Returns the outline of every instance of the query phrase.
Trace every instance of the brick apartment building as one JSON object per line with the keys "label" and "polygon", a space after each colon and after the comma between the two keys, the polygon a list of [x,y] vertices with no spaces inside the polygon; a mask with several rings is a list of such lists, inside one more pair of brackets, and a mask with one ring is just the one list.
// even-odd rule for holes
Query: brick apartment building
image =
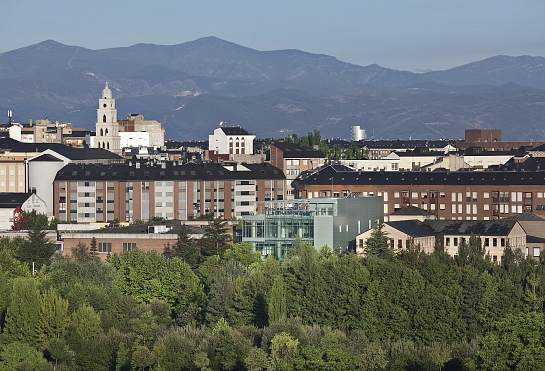
{"label": "brick apartment building", "polygon": [[529,212],[545,215],[545,172],[358,172],[341,165],[331,165],[314,172],[308,172],[301,175],[296,182],[297,197],[301,198],[346,196],[353,192],[360,192],[364,195],[383,196],[385,220],[389,220],[387,216],[402,207],[413,206],[427,210],[434,214],[438,220],[492,220]]}
{"label": "brick apartment building", "polygon": [[291,184],[301,172],[317,168],[324,165],[326,157],[322,151],[297,144],[281,141],[276,142],[271,142],[270,147],[270,161],[272,165],[277,167],[285,173],[286,177],[286,184],[285,186],[287,199],[294,199],[294,191]]}
{"label": "brick apartment building", "polygon": [[138,219],[146,221],[154,217],[162,217],[167,219],[192,220],[205,213],[212,213],[222,215],[226,218],[239,217],[256,213],[258,201],[285,199],[284,175],[281,170],[269,164],[232,164],[204,163],[200,164],[190,163],[182,165],[172,162],[142,164],[134,163],[111,165],[67,165],[58,172],[53,183],[54,216],[62,221],[83,223],[88,222],[108,222],[114,220],[131,222]]}

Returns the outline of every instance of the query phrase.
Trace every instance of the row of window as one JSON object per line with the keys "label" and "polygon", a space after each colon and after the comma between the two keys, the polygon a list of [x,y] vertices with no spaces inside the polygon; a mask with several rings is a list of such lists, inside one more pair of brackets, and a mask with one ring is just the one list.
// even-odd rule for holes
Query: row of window
{"label": "row of window", "polygon": [[[112,243],[110,242],[99,242],[97,245],[98,252],[101,253],[111,253],[112,251]],[[125,252],[135,249],[136,249],[136,243],[134,242],[123,242],[122,247],[122,251]]]}
{"label": "row of window", "polygon": [[[0,169],[0,176],[5,176],[6,174],[6,173],[5,169]],[[14,176],[15,174],[15,170],[13,169],[9,169],[9,174],[10,176]],[[21,176],[25,175],[24,174],[24,170],[23,169],[19,169],[18,171],[18,175]]]}

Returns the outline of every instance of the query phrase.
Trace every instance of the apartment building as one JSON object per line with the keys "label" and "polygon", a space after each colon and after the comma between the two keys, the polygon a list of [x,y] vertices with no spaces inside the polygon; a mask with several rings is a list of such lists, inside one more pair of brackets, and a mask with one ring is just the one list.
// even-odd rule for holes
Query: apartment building
{"label": "apartment building", "polygon": [[285,198],[284,175],[281,170],[269,164],[242,164],[195,163],[181,164],[177,162],[139,163],[128,162],[127,164],[102,165],[67,165],[58,171],[53,184],[54,204],[54,215],[61,221],[82,223],[89,222],[108,222],[116,219],[129,222],[139,219],[145,221],[155,217],[182,220],[192,220],[203,214],[212,213],[229,218],[256,214],[258,201],[281,200]]}
{"label": "apartment building", "polygon": [[359,172],[341,165],[331,165],[316,171],[303,174],[297,180],[296,189],[298,198],[327,197],[335,197],[347,195],[353,192],[360,192],[364,195],[372,195],[383,196],[385,220],[397,209],[408,206],[414,206],[434,213],[437,220],[492,220],[529,212],[545,215],[545,172],[374,172]]}
{"label": "apartment building", "polygon": [[306,147],[298,144],[280,141],[270,143],[270,161],[272,165],[281,169],[286,174],[286,182],[285,186],[287,199],[295,199],[295,193],[292,187],[292,183],[301,172],[315,169],[325,164],[326,157],[322,151]]}
{"label": "apartment building", "polygon": [[213,154],[220,154],[229,155],[229,159],[232,160],[232,155],[245,154],[254,154],[254,142],[256,136],[239,126],[233,127],[223,126],[223,122],[220,127],[215,129],[212,135],[209,135],[209,151]]}

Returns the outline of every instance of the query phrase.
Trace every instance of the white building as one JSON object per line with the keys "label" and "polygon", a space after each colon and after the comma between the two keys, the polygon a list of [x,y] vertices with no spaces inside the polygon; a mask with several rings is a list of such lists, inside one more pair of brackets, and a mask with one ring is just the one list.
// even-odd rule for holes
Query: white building
{"label": "white building", "polygon": [[227,154],[231,155],[240,154],[253,154],[254,149],[253,147],[255,136],[239,126],[237,127],[230,127],[222,126],[214,130],[214,134],[209,136],[209,151],[215,154]]}
{"label": "white building", "polygon": [[[126,120],[119,120],[118,122],[123,128],[123,132],[130,132],[142,138],[141,144],[131,145],[130,147],[148,146],[149,147],[163,147],[165,142],[165,131],[161,124],[155,120],[146,120],[142,114],[130,114],[130,112]],[[124,134],[121,132],[122,142],[122,147],[125,148],[130,146],[123,146],[123,140]],[[132,136],[133,140],[137,140],[135,136]],[[146,139],[147,136],[147,144],[143,144]]]}
{"label": "white building", "polygon": [[130,148],[149,147],[151,146],[150,141],[150,132],[120,132],[120,142],[122,148]]}
{"label": "white building", "polygon": [[22,211],[26,212],[30,212],[33,210],[40,214],[46,214],[46,205],[44,201],[34,193],[0,193],[0,230],[11,230],[14,222],[9,220],[14,217],[14,211],[17,206],[21,207]]}
{"label": "white building", "polygon": [[360,126],[352,126],[352,131],[351,140],[355,142],[363,140],[367,139],[365,130],[361,129],[360,130]]}
{"label": "white building", "polygon": [[120,127],[117,121],[117,111],[115,107],[115,99],[113,99],[111,91],[108,86],[108,82],[106,82],[105,88],[99,101],[99,107],[97,110],[96,135],[94,139],[93,147],[106,149],[117,154],[121,154],[121,139],[119,135]]}

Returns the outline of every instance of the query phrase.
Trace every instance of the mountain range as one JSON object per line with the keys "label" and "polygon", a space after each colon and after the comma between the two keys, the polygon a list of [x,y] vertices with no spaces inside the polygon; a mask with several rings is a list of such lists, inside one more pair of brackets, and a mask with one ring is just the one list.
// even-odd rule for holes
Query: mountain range
{"label": "mountain range", "polygon": [[163,122],[168,138],[179,140],[205,139],[222,120],[229,125],[239,125],[261,138],[270,137],[278,138],[294,133],[301,135],[318,128],[323,136],[349,138],[351,125],[359,125],[367,131],[368,137],[377,139],[438,138],[462,138],[465,128],[501,128],[504,140],[545,140],[545,58],[528,56],[497,56],[443,71],[434,71],[421,74],[384,68],[377,65],[360,66],[340,61],[331,56],[294,50],[258,51],[213,37],[208,37],[172,46],[148,44],[97,50],[65,45],[51,40],[0,54],[0,109],[14,111],[14,121],[26,123],[31,118],[48,118],[53,121],[70,122],[76,127],[94,128],[98,100],[106,79],[112,88],[120,119],[131,113],[142,113],[147,118]]}

